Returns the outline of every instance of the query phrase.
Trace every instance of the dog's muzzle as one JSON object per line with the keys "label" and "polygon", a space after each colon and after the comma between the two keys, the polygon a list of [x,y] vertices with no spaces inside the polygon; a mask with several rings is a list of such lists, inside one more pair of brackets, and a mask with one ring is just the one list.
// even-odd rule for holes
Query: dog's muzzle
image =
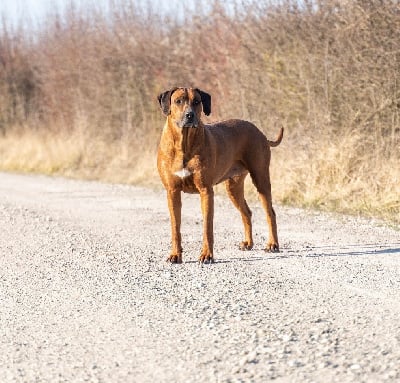
{"label": "dog's muzzle", "polygon": [[180,127],[183,128],[191,128],[189,127],[197,128],[198,124],[198,119],[194,111],[189,109],[185,113],[179,124]]}

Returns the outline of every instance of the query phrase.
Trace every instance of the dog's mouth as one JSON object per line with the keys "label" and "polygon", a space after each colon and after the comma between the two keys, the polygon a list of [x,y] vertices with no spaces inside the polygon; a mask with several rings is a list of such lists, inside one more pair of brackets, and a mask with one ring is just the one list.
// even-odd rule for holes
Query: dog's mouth
{"label": "dog's mouth", "polygon": [[180,128],[197,128],[198,126],[198,122],[193,120],[193,121],[184,120],[179,122],[178,124]]}
{"label": "dog's mouth", "polygon": [[186,122],[185,124],[184,122],[183,128],[196,128],[198,127],[197,123],[193,122]]}

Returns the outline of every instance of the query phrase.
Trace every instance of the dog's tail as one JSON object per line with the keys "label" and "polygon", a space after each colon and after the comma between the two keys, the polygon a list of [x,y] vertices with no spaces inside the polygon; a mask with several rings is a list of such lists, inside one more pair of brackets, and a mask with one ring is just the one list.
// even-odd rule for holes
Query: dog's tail
{"label": "dog's tail", "polygon": [[277,139],[274,141],[267,140],[268,144],[270,147],[274,147],[278,146],[281,142],[283,137],[284,128],[282,127],[281,126],[280,132]]}

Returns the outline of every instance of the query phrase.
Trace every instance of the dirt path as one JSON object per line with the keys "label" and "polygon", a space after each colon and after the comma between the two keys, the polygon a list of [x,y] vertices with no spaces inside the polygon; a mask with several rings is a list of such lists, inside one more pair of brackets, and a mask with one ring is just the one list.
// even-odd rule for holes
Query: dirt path
{"label": "dirt path", "polygon": [[169,251],[169,222],[164,193],[139,188],[34,176],[0,175],[0,382],[266,382],[273,378],[278,382],[399,382],[400,375],[400,233],[368,220],[276,207],[282,253],[266,254],[261,250],[266,241],[266,227],[261,209],[253,203],[256,250],[244,253],[236,249],[242,234],[240,217],[226,198],[217,197],[215,224],[215,265],[199,267],[196,261],[201,247],[201,215],[197,196],[185,196],[183,214],[184,264],[172,266],[163,262]]}

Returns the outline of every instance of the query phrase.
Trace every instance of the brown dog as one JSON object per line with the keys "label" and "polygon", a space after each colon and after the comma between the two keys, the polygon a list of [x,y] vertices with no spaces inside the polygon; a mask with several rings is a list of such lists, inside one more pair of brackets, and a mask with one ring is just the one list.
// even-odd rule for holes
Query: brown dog
{"label": "brown dog", "polygon": [[203,245],[199,263],[213,262],[213,231],[214,197],[213,186],[224,181],[229,196],[236,208],[240,211],[244,225],[245,239],[240,245],[241,250],[250,250],[253,246],[251,219],[251,212],[244,197],[244,179],[249,172],[266,213],[269,230],[269,240],[265,250],[275,252],[279,251],[275,213],[272,207],[269,171],[270,155],[270,146],[278,146],[283,136],[283,127],[276,141],[269,141],[259,129],[249,122],[241,120],[229,120],[209,125],[203,124],[201,120],[202,111],[208,116],[211,112],[211,96],[199,89],[187,88],[174,88],[159,95],[158,99],[163,113],[167,116],[158,151],[158,170],[162,181],[166,189],[171,221],[172,237],[172,251],[167,260],[173,263],[182,263],[182,252],[180,226],[181,222],[181,192],[200,193],[203,218]]}

